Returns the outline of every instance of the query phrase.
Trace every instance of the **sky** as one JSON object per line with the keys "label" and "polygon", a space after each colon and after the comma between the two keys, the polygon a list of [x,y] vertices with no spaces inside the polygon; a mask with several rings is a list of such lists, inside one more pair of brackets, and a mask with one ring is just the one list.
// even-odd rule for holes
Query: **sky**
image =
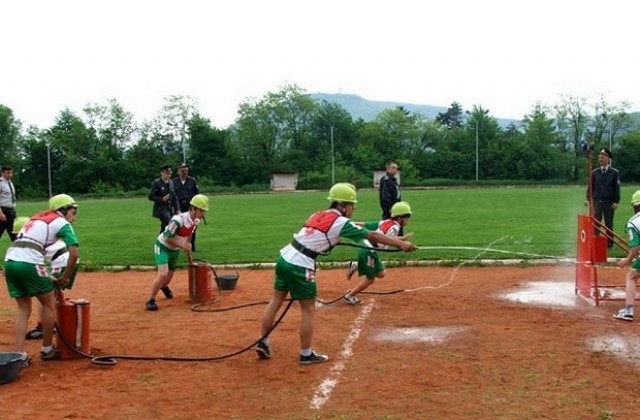
{"label": "sky", "polygon": [[640,110],[640,55],[637,51],[637,15],[632,0],[481,0],[399,0],[391,1],[369,0],[154,0],[34,0],[2,2],[0,17],[0,104],[9,107],[23,124],[49,128],[65,107],[79,115],[86,104],[106,105],[113,98],[139,121],[156,117],[169,95],[192,96],[200,113],[219,129],[234,123],[239,105],[294,84],[307,92],[356,94],[366,99],[448,107],[455,101],[467,110],[480,105],[496,118],[522,119],[537,103],[553,106],[561,103],[564,96],[581,97],[594,102],[601,97],[611,104],[628,102],[632,111]]}

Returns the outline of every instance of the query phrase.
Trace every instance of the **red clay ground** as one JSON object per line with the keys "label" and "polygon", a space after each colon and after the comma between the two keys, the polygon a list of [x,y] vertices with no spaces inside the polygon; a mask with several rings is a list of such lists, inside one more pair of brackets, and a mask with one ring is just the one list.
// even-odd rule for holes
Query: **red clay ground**
{"label": "red clay ground", "polygon": [[[565,281],[572,294],[573,266],[546,266],[542,267],[390,268],[387,278],[372,287],[372,291],[418,289],[399,293],[363,296],[365,304],[355,307],[339,302],[322,307],[317,311],[314,347],[332,357],[328,363],[305,367],[297,364],[299,309],[295,304],[272,336],[273,359],[261,362],[252,351],[219,361],[193,362],[120,360],[112,367],[98,367],[86,359],[43,362],[37,360],[40,342],[27,342],[34,361],[16,382],[0,386],[0,419],[144,419],[251,418],[288,419],[388,419],[427,418],[556,419],[637,418],[640,404],[637,357],[640,353],[632,343],[629,358],[589,347],[592,340],[605,336],[633,342],[639,331],[637,324],[612,320],[611,315],[621,303],[608,301],[596,307],[578,299],[573,307],[529,304],[498,298],[499,294],[520,289],[530,282]],[[232,353],[252,343],[258,336],[263,304],[222,312],[194,312],[189,309],[187,271],[178,272],[172,286],[177,297],[170,302],[159,296],[160,312],[144,311],[144,303],[155,272],[81,273],[74,288],[66,297],[88,299],[91,303],[91,351],[95,354],[118,354],[150,356],[214,357]],[[237,290],[223,292],[222,300],[208,307],[212,309],[267,300],[271,292],[272,270],[241,270]],[[343,268],[319,272],[319,297],[327,302],[336,298],[349,287]],[[15,304],[0,285],[0,350],[11,350]],[[625,272],[613,269],[610,275],[622,279]]]}

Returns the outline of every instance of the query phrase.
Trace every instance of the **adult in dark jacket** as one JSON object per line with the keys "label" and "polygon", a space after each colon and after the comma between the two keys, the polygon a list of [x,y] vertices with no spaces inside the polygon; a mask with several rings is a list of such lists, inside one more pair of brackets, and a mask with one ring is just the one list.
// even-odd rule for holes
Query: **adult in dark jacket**
{"label": "adult in dark jacket", "polygon": [[401,201],[401,194],[399,185],[396,178],[396,175],[398,171],[398,167],[397,162],[388,162],[386,174],[380,179],[379,186],[379,200],[382,211],[382,221],[391,218],[391,207],[397,202]]}
{"label": "adult in dark jacket", "polygon": [[[618,206],[620,199],[620,183],[619,172],[611,166],[612,153],[609,149],[603,148],[599,153],[598,159],[600,166],[592,171],[590,185],[588,185],[585,205],[589,205],[589,200],[593,200],[593,217],[600,222],[603,218],[606,227],[613,232],[613,227],[614,213]],[[611,249],[614,244],[612,235],[608,235],[608,248]],[[593,187],[593,192],[589,189]]]}
{"label": "adult in dark jacket", "polygon": [[[188,212],[190,207],[190,202],[193,197],[199,193],[199,188],[195,178],[189,175],[189,168],[186,163],[182,163],[178,168],[178,176],[173,179],[173,186],[178,201],[179,207],[181,213]],[[196,251],[196,231],[194,231],[192,237],[191,237],[192,251]]]}
{"label": "adult in dark jacket", "polygon": [[160,233],[164,231],[172,216],[179,213],[179,206],[171,178],[171,168],[168,164],[160,168],[160,177],[156,179],[152,182],[149,194],[148,199],[154,202],[152,216],[160,219]]}

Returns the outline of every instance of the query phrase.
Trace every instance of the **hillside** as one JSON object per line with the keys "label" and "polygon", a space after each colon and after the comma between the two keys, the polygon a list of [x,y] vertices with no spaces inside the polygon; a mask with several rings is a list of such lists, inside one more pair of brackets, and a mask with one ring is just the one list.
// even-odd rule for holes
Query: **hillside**
{"label": "hillside", "polygon": [[[393,109],[400,106],[414,113],[419,113],[430,119],[435,119],[438,114],[446,112],[449,106],[441,106],[425,105],[387,101],[371,101],[354,94],[337,94],[315,93],[310,95],[314,99],[319,101],[323,100],[340,105],[350,113],[354,119],[361,118],[365,121],[370,121],[374,119],[378,113],[389,108]],[[505,119],[494,116],[502,127],[507,127],[510,123],[518,121],[511,119]]]}

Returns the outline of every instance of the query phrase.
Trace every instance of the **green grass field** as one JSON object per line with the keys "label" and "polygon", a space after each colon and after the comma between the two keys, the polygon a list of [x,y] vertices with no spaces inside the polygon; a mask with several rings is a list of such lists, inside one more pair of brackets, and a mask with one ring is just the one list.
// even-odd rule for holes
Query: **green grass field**
{"label": "green grass field", "polygon": [[[420,250],[414,253],[386,253],[383,258],[388,261],[495,258],[523,258],[519,253],[571,258],[575,257],[577,214],[587,212],[583,204],[585,189],[581,187],[556,188],[485,188],[418,190],[403,190],[403,198],[412,204],[413,216],[406,231],[414,233],[413,242],[420,246],[434,248]],[[326,192],[296,192],[288,193],[225,195],[211,196],[212,209],[198,231],[196,257],[214,264],[250,264],[273,263],[281,247],[285,245],[313,211],[327,207]],[[80,250],[81,260],[86,269],[106,265],[128,266],[153,265],[153,244],[159,229],[159,221],[151,217],[152,203],[145,198],[127,199],[79,200],[78,220],[73,224],[81,244]],[[359,191],[354,221],[376,220],[380,215],[376,190]],[[629,200],[636,187],[624,186],[621,205],[615,216],[615,231],[624,236],[624,226],[632,211]],[[321,262],[346,261],[354,257],[356,249],[348,247],[338,247],[328,256],[319,258]],[[31,215],[47,206],[43,202],[19,202],[18,215]],[[0,241],[2,256],[9,244],[6,234]],[[482,251],[486,247],[514,253]],[[612,256],[623,256],[621,250],[614,250]]]}

